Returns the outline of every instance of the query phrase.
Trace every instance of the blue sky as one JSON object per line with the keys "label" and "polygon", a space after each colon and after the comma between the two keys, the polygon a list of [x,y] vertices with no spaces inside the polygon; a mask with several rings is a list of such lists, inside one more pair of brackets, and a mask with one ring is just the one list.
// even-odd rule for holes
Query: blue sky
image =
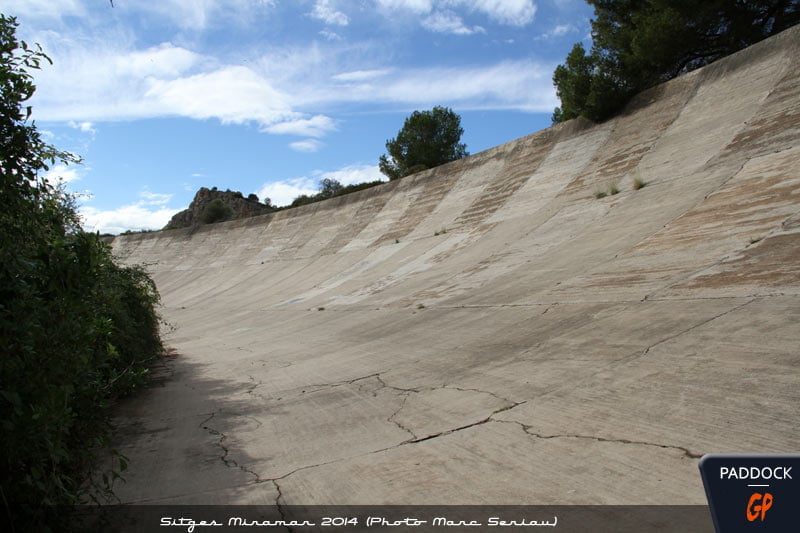
{"label": "blue sky", "polygon": [[461,115],[467,149],[473,154],[549,126],[551,112],[557,104],[551,73],[577,41],[588,42],[592,12],[583,0],[114,0],[114,7],[102,0],[5,0],[0,10],[19,19],[19,38],[40,43],[55,63],[34,74],[38,90],[32,101],[35,122],[51,144],[84,157],[82,165],[54,168],[48,176],[63,178],[69,190],[81,193],[80,207],[86,229],[116,233],[129,229],[158,229],[175,213],[189,204],[199,186],[215,186],[271,198],[274,204],[285,205],[299,194],[316,192],[320,179],[330,176],[346,184],[381,179],[376,162],[409,113],[442,104]]}

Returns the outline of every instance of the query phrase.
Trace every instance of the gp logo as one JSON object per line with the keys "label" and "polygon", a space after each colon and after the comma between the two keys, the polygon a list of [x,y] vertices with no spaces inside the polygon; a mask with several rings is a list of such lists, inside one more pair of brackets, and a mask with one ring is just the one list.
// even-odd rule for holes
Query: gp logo
{"label": "gp logo", "polygon": [[800,507],[796,506],[800,499],[800,484],[793,478],[800,475],[800,455],[762,454],[747,455],[729,454],[708,454],[701,459],[699,466],[713,520],[717,533],[731,533],[764,531],[775,532],[791,532],[800,531]]}

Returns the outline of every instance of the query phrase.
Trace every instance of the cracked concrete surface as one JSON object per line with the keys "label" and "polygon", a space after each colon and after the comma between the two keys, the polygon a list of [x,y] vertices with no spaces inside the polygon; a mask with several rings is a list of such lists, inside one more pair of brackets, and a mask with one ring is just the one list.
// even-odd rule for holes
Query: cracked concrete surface
{"label": "cracked concrete surface", "polygon": [[[624,114],[599,126],[575,120],[424,173],[351,195],[266,216],[191,229],[117,237],[113,250],[127,261],[150,263],[171,326],[165,340],[177,351],[157,369],[153,386],[119,408],[119,449],[131,459],[126,483],[116,490],[125,503],[304,504],[701,504],[706,502],[696,463],[708,452],[796,452],[800,423],[800,266],[800,28],[795,28],[727,59],[640,95]],[[622,192],[599,200],[593,195],[614,180]],[[632,177],[644,178],[647,187],[634,191]]]}

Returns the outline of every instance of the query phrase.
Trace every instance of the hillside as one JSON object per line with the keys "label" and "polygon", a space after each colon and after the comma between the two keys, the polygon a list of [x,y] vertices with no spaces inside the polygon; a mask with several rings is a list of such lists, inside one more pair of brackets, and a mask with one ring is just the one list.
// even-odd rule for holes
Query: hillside
{"label": "hillside", "polygon": [[116,237],[113,250],[128,263],[148,262],[163,297],[163,313],[172,328],[165,339],[179,354],[165,366],[159,385],[126,404],[118,419],[123,428],[120,450],[132,460],[127,483],[117,491],[123,502],[277,504],[347,503],[572,504],[705,504],[697,460],[709,452],[796,452],[800,432],[800,328],[800,26],[640,95],[617,118],[601,124],[574,120],[405,179],[299,208],[196,228]]}
{"label": "hillside", "polygon": [[[167,224],[164,229],[186,228],[208,223],[245,218],[271,212],[275,208],[260,203],[255,195],[245,198],[239,191],[219,191],[215,186],[211,189],[202,186],[196,194],[188,208],[175,214]],[[213,207],[218,207],[215,212]]]}

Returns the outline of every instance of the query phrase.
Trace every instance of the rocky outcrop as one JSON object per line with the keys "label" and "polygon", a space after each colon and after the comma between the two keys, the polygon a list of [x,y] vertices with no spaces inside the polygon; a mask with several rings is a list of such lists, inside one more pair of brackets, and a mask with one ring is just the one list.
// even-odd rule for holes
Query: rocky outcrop
{"label": "rocky outcrop", "polygon": [[[211,189],[202,186],[198,191],[188,208],[174,215],[164,229],[170,229],[194,226],[215,221],[229,220],[250,217],[270,212],[275,209],[268,205],[260,203],[254,193],[245,198],[240,191],[220,191],[215,187]],[[221,204],[225,217],[210,217],[207,208],[213,201],[215,205]]]}

